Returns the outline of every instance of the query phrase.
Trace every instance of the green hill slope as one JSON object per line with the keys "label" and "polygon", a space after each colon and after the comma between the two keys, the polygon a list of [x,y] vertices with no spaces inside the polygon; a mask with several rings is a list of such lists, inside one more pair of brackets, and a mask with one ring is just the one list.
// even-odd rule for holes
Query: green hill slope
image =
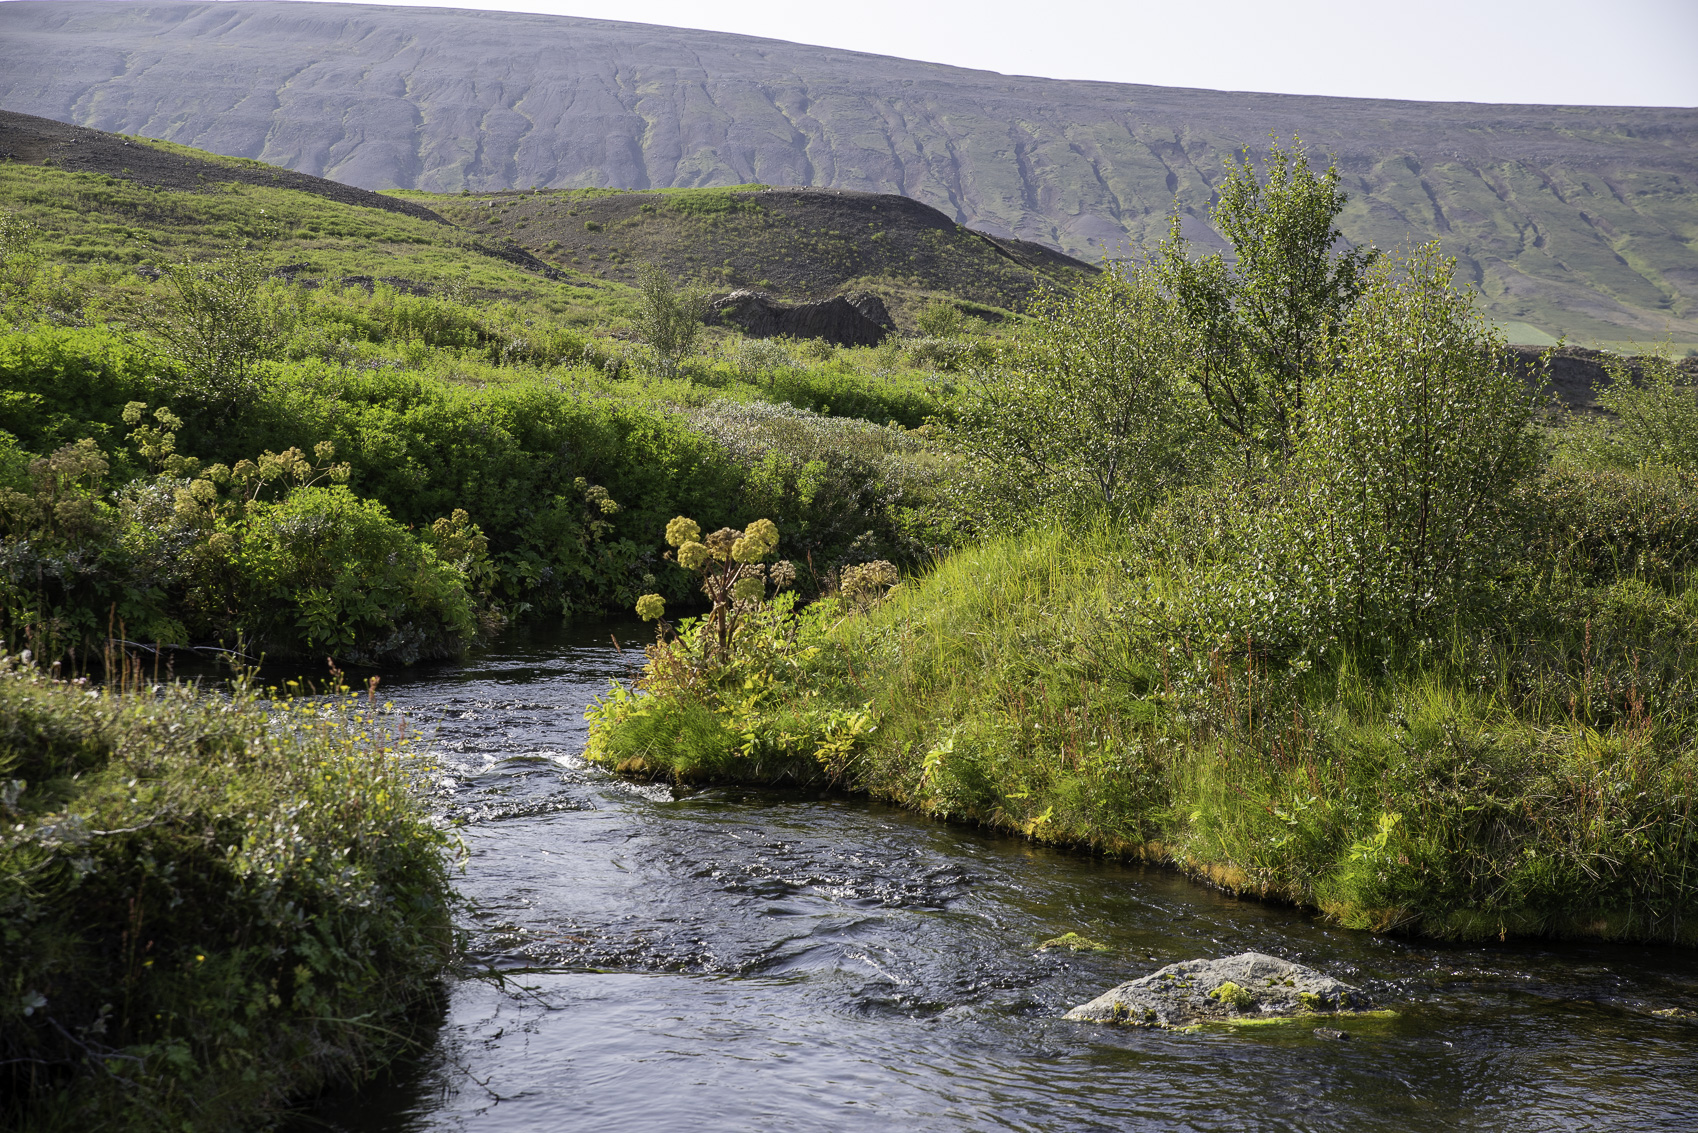
{"label": "green hill slope", "polygon": [[573,324],[610,327],[625,321],[637,264],[654,262],[676,277],[724,290],[754,284],[791,299],[819,298],[855,287],[876,289],[908,327],[921,306],[942,297],[1006,309],[1019,308],[1037,286],[1069,284],[1094,269],[1039,244],[999,239],[965,229],[924,204],[895,195],[750,188],[625,192],[600,190],[479,195],[381,194],[247,160],[223,158],[161,141],[121,136],[0,110],[0,206],[16,211],[40,228],[47,258],[65,264],[149,265],[210,254],[232,242],[265,239],[285,274],[306,279],[384,279],[428,287],[470,287],[474,293],[532,302]]}
{"label": "green hill slope", "polygon": [[422,205],[250,161],[227,159],[154,140],[119,136],[0,110],[0,205],[33,224],[42,235],[38,249],[48,261],[66,265],[146,266],[212,254],[232,243],[265,240],[290,275],[312,278],[392,278],[426,286],[452,284],[493,295],[537,301],[581,324],[605,320],[624,310],[623,290],[555,269],[507,241],[464,231]]}

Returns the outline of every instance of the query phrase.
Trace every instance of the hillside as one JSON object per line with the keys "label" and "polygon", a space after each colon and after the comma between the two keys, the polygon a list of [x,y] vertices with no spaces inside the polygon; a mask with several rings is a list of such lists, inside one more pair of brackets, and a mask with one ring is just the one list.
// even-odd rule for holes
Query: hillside
{"label": "hillside", "polygon": [[752,286],[789,298],[820,298],[857,288],[874,288],[894,303],[899,322],[908,308],[901,299],[943,293],[980,304],[1017,309],[1041,281],[1065,285],[1096,269],[1039,244],[994,237],[967,229],[925,204],[897,195],[752,186],[726,190],[512,192],[465,197],[414,195],[464,228],[503,239],[563,268],[634,284],[638,264],[655,262],[674,276],[724,288]]}
{"label": "hillside", "polygon": [[732,35],[539,15],[269,2],[217,4],[26,0],[0,5],[0,106],[104,129],[149,135],[377,189],[652,188],[760,183],[899,193],[938,207],[949,219],[995,235],[1043,242],[1093,262],[1153,237],[1177,195],[1195,237],[1209,239],[1202,217],[1226,155],[1297,131],[1316,150],[1336,153],[1353,199],[1343,224],[1351,239],[1387,246],[1438,236],[1483,293],[1489,313],[1528,339],[1561,332],[1583,342],[1662,338],[1698,344],[1698,110],[1440,104],[1232,93],[1016,77]]}
{"label": "hillside", "polygon": [[588,190],[467,195],[381,194],[250,160],[221,157],[165,142],[119,135],[0,110],[0,207],[16,211],[39,227],[51,259],[69,264],[147,265],[212,253],[234,241],[264,239],[292,278],[387,279],[419,290],[464,285],[485,296],[533,301],[579,325],[616,326],[625,318],[638,264],[654,262],[675,277],[722,291],[751,284],[785,299],[818,299],[852,289],[876,289],[902,326],[910,329],[920,309],[940,297],[1006,309],[1022,307],[1034,288],[1046,283],[1064,286],[1095,269],[1038,244],[992,237],[965,229],[923,203],[895,195],[754,187],[630,192]]}

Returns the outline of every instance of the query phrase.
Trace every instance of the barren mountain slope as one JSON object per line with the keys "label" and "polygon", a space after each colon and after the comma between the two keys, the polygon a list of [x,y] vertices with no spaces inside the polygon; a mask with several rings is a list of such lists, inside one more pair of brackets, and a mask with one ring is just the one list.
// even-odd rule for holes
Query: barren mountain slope
{"label": "barren mountain slope", "polygon": [[1298,131],[1313,148],[1336,153],[1353,199],[1344,225],[1351,238],[1387,246],[1439,236],[1482,290],[1492,315],[1585,339],[1698,338],[1698,110],[1436,104],[1228,93],[1015,77],[740,36],[537,15],[291,3],[25,2],[0,4],[0,106],[104,129],[150,135],[374,188],[661,187],[758,182],[904,193],[986,232],[1042,241],[1092,260],[1153,238],[1177,194],[1195,236],[1227,153]]}

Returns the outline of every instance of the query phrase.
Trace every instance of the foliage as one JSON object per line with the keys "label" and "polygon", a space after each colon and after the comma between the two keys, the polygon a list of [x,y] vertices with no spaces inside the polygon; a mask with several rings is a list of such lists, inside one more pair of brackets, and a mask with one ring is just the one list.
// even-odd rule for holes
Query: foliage
{"label": "foliage", "polygon": [[380,502],[357,498],[342,486],[293,490],[283,501],[248,510],[243,537],[229,564],[235,576],[236,608],[245,611],[239,623],[249,639],[274,646],[280,652],[304,657],[319,653],[367,664],[452,656],[477,634],[476,607],[465,573],[394,521]]}
{"label": "foliage", "polygon": [[461,513],[432,527],[423,541],[396,523],[378,501],[359,499],[344,488],[351,466],[334,463],[334,443],[320,442],[312,459],[296,447],[227,465],[208,465],[176,451],[177,416],[133,401],[122,413],[137,453],[155,475],[130,481],[111,503],[101,492],[111,462],[89,437],[28,463],[29,490],[0,489],[0,592],[10,633],[25,635],[45,657],[90,647],[115,627],[151,641],[238,640],[281,654],[388,663],[451,655],[477,633],[475,588],[493,583],[483,534]]}
{"label": "foliage", "polygon": [[1068,295],[1046,295],[1034,304],[1034,321],[995,365],[981,369],[966,385],[951,427],[960,447],[988,469],[986,506],[1007,510],[1096,507],[1121,515],[1184,481],[1193,471],[1199,421],[1189,413],[1176,386],[1182,363],[1174,354],[1176,311],[1148,270],[1106,271],[1090,285]]}
{"label": "foliage", "polygon": [[[646,774],[836,782],[931,813],[1174,864],[1233,890],[1302,902],[1354,927],[1476,938],[1519,932],[1696,942],[1693,860],[1698,599],[1691,472],[1659,462],[1628,468],[1543,464],[1529,390],[1435,248],[1419,248],[1398,265],[1330,255],[1335,177],[1277,168],[1262,197],[1247,168],[1230,204],[1262,243],[1237,277],[1205,262],[1129,273],[1043,311],[984,386],[1013,390],[991,406],[970,390],[957,416],[957,436],[991,438],[1019,457],[1003,481],[1043,482],[1035,443],[1081,421],[1080,436],[1056,450],[1097,460],[1115,434],[1087,402],[1120,379],[1179,408],[1192,357],[1216,330],[1245,385],[1199,389],[1219,428],[1247,443],[1241,460],[1216,461],[1209,431],[1172,428],[1170,445],[1129,449],[1124,462],[1155,507],[1106,509],[1105,477],[1087,478],[1097,509],[1050,508],[1050,525],[991,533],[935,562],[918,582],[853,600],[878,564],[841,573],[840,595],[794,626],[776,682],[675,682],[654,659],[637,697],[622,690],[593,716],[596,758]],[[1686,403],[1651,385],[1622,397],[1667,398],[1623,428],[1653,437]],[[1222,322],[1198,325],[1183,290],[1216,270]],[[1227,395],[1252,416],[1222,413]],[[1135,416],[1153,430],[1161,410]]]}
{"label": "foliage", "polygon": [[923,334],[936,338],[957,337],[965,331],[966,320],[959,307],[951,303],[934,302],[924,309],[916,321],[919,328]]}
{"label": "foliage", "polygon": [[[721,735],[792,736],[788,751],[804,756],[819,737],[804,721],[864,714],[839,775],[854,787],[926,812],[983,823],[1045,841],[1082,844],[1174,864],[1232,890],[1303,902],[1350,926],[1477,938],[1509,932],[1693,941],[1698,897],[1684,881],[1692,862],[1694,756],[1688,739],[1698,703],[1691,673],[1695,600],[1688,586],[1674,599],[1631,584],[1524,597],[1514,623],[1450,632],[1388,663],[1341,648],[1326,667],[1272,666],[1246,643],[1207,650],[1202,680],[1187,680],[1118,615],[1132,599],[1185,584],[1122,530],[1047,530],[988,541],[958,553],[862,616],[816,620],[799,631],[782,684],[764,687],[751,713],[733,684],[687,698],[694,720],[721,723]],[[707,765],[709,775],[751,780],[801,775],[804,762],[776,760],[769,745],[760,759],[730,753]],[[628,698],[650,735],[686,702],[653,685],[649,696]],[[637,735],[614,718],[597,719],[591,745],[612,763]],[[644,774],[673,774],[668,747],[656,741],[642,751]]]}
{"label": "foliage", "polygon": [[850,562],[874,556],[910,564],[956,539],[959,505],[948,495],[959,470],[911,431],[844,418],[832,418],[779,406],[712,401],[684,415],[691,427],[718,443],[743,471],[742,494],[746,511],[771,517],[784,534],[781,550],[796,562],[809,591],[831,590],[827,577]]}
{"label": "foliage", "polygon": [[[796,570],[788,560],[781,560],[768,568],[764,562],[778,548],[779,532],[772,520],[758,519],[741,532],[727,526],[704,536],[695,520],[680,516],[667,523],[666,541],[673,549],[666,556],[697,577],[712,606],[703,620],[709,631],[700,635],[701,662],[709,667],[726,665],[732,655],[742,621],[766,601],[768,584],[781,591],[795,582]],[[664,600],[659,594],[649,594],[638,600],[637,611],[646,620],[659,620],[663,642],[670,625],[663,620]]]}
{"label": "foliage", "polygon": [[268,701],[240,683],[227,696],[180,684],[145,686],[133,660],[103,688],[55,680],[9,656],[0,667],[0,769],[6,834],[0,837],[0,1097],[0,1114],[29,1128],[192,1130],[256,1127],[282,1102],[339,1080],[360,1079],[398,1049],[396,1025],[426,995],[452,948],[446,854],[452,839],[424,815],[411,789],[420,768],[375,707],[352,697]]}
{"label": "foliage", "polygon": [[38,226],[28,219],[9,209],[0,209],[0,310],[10,309],[16,300],[29,292],[40,268],[40,261],[36,249],[40,234]]}
{"label": "foliage", "polygon": [[667,773],[679,778],[735,774],[806,779],[818,772],[837,782],[846,778],[856,746],[872,725],[868,709],[769,712],[771,697],[791,689],[812,654],[820,628],[846,611],[871,609],[886,598],[899,579],[895,565],[882,560],[844,569],[839,595],[828,595],[800,614],[796,613],[795,568],[787,560],[765,565],[779,543],[779,531],[770,520],[757,520],[742,531],[726,528],[704,535],[696,521],[680,515],[667,525],[666,537],[677,565],[698,578],[713,605],[706,615],[674,625],[666,620],[663,598],[647,594],[636,603],[639,616],[660,623],[635,693],[617,682],[586,715],[595,725],[589,757],[637,774]]}
{"label": "foliage", "polygon": [[1635,578],[1663,590],[1678,587],[1688,571],[1698,566],[1698,473],[1653,465],[1630,469],[1556,466],[1545,469],[1537,479],[1521,486],[1513,505],[1523,516],[1528,557],[1569,579],[1588,585],[1603,585],[1616,578]]}
{"label": "foliage", "polygon": [[1237,164],[1230,163],[1209,218],[1234,251],[1230,265],[1220,252],[1192,260],[1176,212],[1160,251],[1159,270],[1176,302],[1186,334],[1185,369],[1224,428],[1243,446],[1246,462],[1256,450],[1282,455],[1294,447],[1304,414],[1306,385],[1326,368],[1328,350],[1366,284],[1366,271],[1378,254],[1374,248],[1339,250],[1342,235],[1334,225],[1346,202],[1335,165],[1316,175],[1298,138],[1288,150],[1275,143],[1267,158],[1265,182],[1245,152]]}
{"label": "foliage", "polygon": [[254,391],[252,375],[256,363],[273,353],[284,339],[294,316],[292,297],[286,289],[269,281],[268,263],[262,252],[233,246],[211,261],[173,263],[165,271],[169,286],[160,297],[149,321],[150,329],[164,342],[167,352],[186,371],[186,395],[209,404],[226,413]]}

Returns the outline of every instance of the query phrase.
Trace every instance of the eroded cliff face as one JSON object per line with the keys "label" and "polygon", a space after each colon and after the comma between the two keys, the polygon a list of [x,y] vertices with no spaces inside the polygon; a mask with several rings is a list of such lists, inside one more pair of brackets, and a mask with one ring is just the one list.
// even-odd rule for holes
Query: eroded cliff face
{"label": "eroded cliff face", "polygon": [[1698,110],[1436,104],[1231,93],[1016,77],[726,34],[537,15],[294,3],[115,3],[60,0],[0,4],[0,107],[108,130],[154,136],[372,188],[665,187],[757,182],[905,193],[983,231],[1041,241],[1092,260],[1153,242],[1177,196],[1193,238],[1215,240],[1202,219],[1226,157],[1242,146],[1264,149],[1270,133],[1300,133],[1313,151],[1335,153],[1353,199],[1343,223],[1350,238],[1389,246],[1439,236],[1484,293],[1493,315],[1587,338],[1698,338]]}

